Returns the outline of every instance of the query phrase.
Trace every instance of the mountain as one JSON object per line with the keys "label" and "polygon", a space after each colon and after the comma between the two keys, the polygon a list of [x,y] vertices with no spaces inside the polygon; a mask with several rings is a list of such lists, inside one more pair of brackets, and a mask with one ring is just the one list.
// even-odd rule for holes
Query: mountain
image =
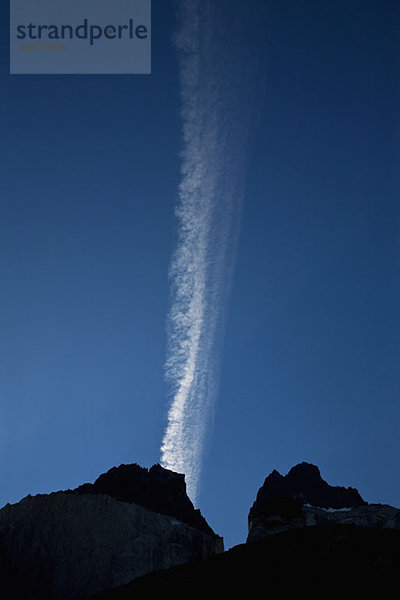
{"label": "mountain", "polygon": [[13,505],[6,505],[0,512],[0,600],[76,600],[86,598],[98,592],[118,586],[146,573],[207,557],[223,550],[223,540],[212,531],[199,511],[195,510],[187,495],[184,477],[156,465],[149,470],[135,465],[122,465],[100,476],[93,484],[85,484],[74,490],[68,490],[46,495],[30,496]]}
{"label": "mountain", "polygon": [[285,477],[275,470],[266,478],[249,513],[249,533],[247,542],[218,555],[141,577],[124,586],[101,594],[92,600],[132,600],[145,594],[172,593],[178,598],[190,595],[195,589],[197,594],[220,594],[226,597],[241,595],[245,597],[262,595],[285,598],[304,595],[308,598],[334,597],[351,598],[374,594],[378,597],[388,597],[397,583],[400,566],[400,510],[386,505],[370,504],[364,501],[356,489],[330,485],[322,479],[318,466],[302,463],[292,468]]}
{"label": "mountain", "polygon": [[141,577],[122,587],[97,596],[92,600],[135,600],[139,598],[171,594],[175,598],[188,598],[195,592],[199,597],[256,598],[261,597],[289,599],[303,596],[308,599],[335,598],[349,600],[362,597],[390,598],[397,587],[400,564],[400,530],[365,528],[348,525],[333,525],[290,530],[255,541],[237,546],[225,552],[203,560],[161,571]]}
{"label": "mountain", "polygon": [[303,462],[293,467],[286,476],[282,476],[278,471],[274,470],[265,480],[263,485],[258,492],[256,500],[250,510],[249,519],[250,523],[256,517],[274,512],[278,508],[282,514],[296,512],[297,508],[307,503],[311,505],[326,508],[334,508],[338,509],[348,507],[359,506],[367,504],[356,489],[330,485],[322,479],[318,466]]}
{"label": "mountain", "polygon": [[374,594],[380,598],[388,597],[397,581],[400,568],[400,510],[387,505],[366,503],[356,489],[330,485],[322,477],[317,466],[302,462],[283,475],[274,470],[265,479],[249,512],[249,532],[246,542],[224,552],[222,539],[215,534],[187,496],[184,477],[156,465],[148,470],[136,465],[122,465],[103,474],[92,484],[84,484],[75,489],[27,498],[0,510],[0,600],[131,600],[154,593],[173,594],[175,598],[192,595],[251,596],[262,595],[287,598],[294,596],[350,598]]}
{"label": "mountain", "polygon": [[263,485],[258,492],[256,499],[250,510],[248,517],[248,542],[262,539],[268,535],[280,533],[290,529],[332,524],[355,525],[361,527],[372,527],[400,529],[400,511],[387,505],[375,504],[369,504],[363,500],[358,491],[352,487],[332,486],[322,479],[320,472],[317,466],[304,462],[295,466],[284,476],[275,470],[266,478]]}
{"label": "mountain", "polygon": [[107,473],[101,474],[93,484],[87,483],[80,486],[71,492],[80,495],[91,494],[96,495],[103,494],[124,502],[135,503],[160,514],[172,516],[181,521],[211,536],[215,535],[211,528],[201,514],[200,510],[195,509],[186,492],[185,476],[166,469],[157,464],[148,469],[141,467],[135,463],[111,468]]}

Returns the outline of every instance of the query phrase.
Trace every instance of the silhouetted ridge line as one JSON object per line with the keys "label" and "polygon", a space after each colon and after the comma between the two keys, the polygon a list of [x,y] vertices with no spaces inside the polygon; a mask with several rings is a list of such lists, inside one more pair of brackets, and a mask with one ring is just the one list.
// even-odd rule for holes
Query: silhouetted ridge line
{"label": "silhouetted ridge line", "polygon": [[189,525],[210,535],[216,535],[207,523],[199,510],[194,508],[193,504],[187,495],[186,490],[185,476],[163,468],[158,464],[153,465],[150,469],[144,468],[135,463],[127,465],[122,464],[118,467],[113,467],[107,472],[99,476],[93,484],[86,483],[73,490],[69,490],[70,493],[79,494],[104,494],[124,502],[135,503],[155,512],[173,517]]}
{"label": "silhouetted ridge line", "polygon": [[140,577],[128,584],[105,592],[90,600],[125,600],[170,594],[175,598],[186,598],[193,595],[193,590],[207,598],[211,593],[220,597],[241,597],[296,598],[303,593],[306,599],[333,597],[348,600],[365,596],[369,598],[374,591],[376,598],[389,598],[398,582],[400,532],[395,530],[382,530],[371,528],[360,528],[349,525],[332,524],[327,526],[305,528],[288,531],[248,544],[239,545],[221,554]]}
{"label": "silhouetted ridge line", "polygon": [[291,468],[286,476],[282,476],[278,471],[273,470],[265,480],[263,486],[259,489],[256,500],[250,510],[249,521],[262,515],[279,514],[286,518],[293,518],[301,514],[302,506],[308,504],[316,507],[337,509],[367,505],[355,488],[339,486],[332,486],[322,479],[318,466],[303,462]]}

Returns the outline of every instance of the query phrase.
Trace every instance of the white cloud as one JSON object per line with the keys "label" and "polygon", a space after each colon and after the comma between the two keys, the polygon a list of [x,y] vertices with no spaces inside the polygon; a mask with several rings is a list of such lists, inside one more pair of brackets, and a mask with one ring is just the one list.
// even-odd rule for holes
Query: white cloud
{"label": "white cloud", "polygon": [[214,404],[218,389],[218,364],[225,312],[233,268],[246,169],[246,149],[255,81],[255,69],[240,56],[240,49],[220,33],[220,11],[225,7],[225,16],[231,17],[228,4],[223,1],[217,6],[212,0],[181,0],[179,4],[180,28],[175,40],[180,63],[183,133],[184,145],[182,155],[181,180],[176,211],[178,222],[178,242],[170,269],[172,301],[168,319],[168,347],[166,365],[166,376],[171,385],[172,397],[167,424],[161,447],[161,464],[166,468],[185,474],[189,496],[195,503],[198,490],[199,478],[207,431],[211,424]]}

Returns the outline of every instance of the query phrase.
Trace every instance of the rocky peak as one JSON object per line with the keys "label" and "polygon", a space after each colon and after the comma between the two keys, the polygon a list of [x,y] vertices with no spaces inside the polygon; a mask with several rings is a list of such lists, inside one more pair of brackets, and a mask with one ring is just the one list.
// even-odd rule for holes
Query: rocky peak
{"label": "rocky peak", "polygon": [[185,476],[163,468],[158,464],[153,465],[150,469],[145,468],[135,464],[122,464],[118,467],[113,467],[107,472],[99,476],[93,484],[89,483],[84,484],[73,490],[68,490],[69,493],[78,494],[98,494],[107,495],[120,501],[137,504],[155,512],[173,517],[210,535],[215,535],[199,510],[195,509],[186,492]]}
{"label": "rocky peak", "polygon": [[263,485],[258,492],[256,500],[250,510],[249,521],[257,517],[275,514],[287,518],[293,518],[301,513],[302,506],[306,504],[323,508],[332,508],[336,509],[359,506],[367,504],[362,498],[357,490],[350,487],[332,486],[322,479],[318,466],[303,462],[291,469],[285,477],[275,470],[266,478]]}
{"label": "rocky peak", "polygon": [[143,468],[135,463],[112,468],[93,483],[86,483],[75,489],[27,497],[16,504],[8,504],[0,510],[0,600],[39,600],[82,600],[102,591],[116,587],[148,573],[206,558],[223,551],[223,540],[212,531],[199,511],[195,509],[187,495],[184,476],[155,465],[149,469]]}
{"label": "rocky peak", "polygon": [[287,481],[299,482],[300,485],[312,484],[319,485],[322,480],[319,468],[315,465],[305,462],[303,462],[291,468],[286,477]]}

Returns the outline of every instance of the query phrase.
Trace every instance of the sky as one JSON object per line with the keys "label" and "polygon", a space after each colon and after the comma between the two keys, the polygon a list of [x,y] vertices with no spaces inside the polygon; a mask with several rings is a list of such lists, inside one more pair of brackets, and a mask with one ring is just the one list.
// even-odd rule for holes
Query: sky
{"label": "sky", "polygon": [[[218,0],[203,3],[216,8],[199,17],[202,89],[194,115],[201,105],[214,146],[209,145],[202,129],[203,180],[214,183],[195,192],[218,213],[207,242],[217,253],[214,288],[206,285],[204,301],[218,307],[220,324],[210,329],[212,348],[199,368],[212,374],[212,394],[204,417],[205,429],[198,452],[196,504],[228,547],[246,541],[248,511],[267,474],[275,468],[284,474],[301,460],[317,464],[328,483],[356,487],[367,501],[400,506],[399,455],[400,264],[399,241],[399,53],[400,5],[394,0]],[[165,374],[174,291],[169,271],[182,237],[176,211],[185,177],[184,166],[192,143],[186,134],[191,87],[185,87],[181,49],[176,44],[178,2],[167,0],[152,0],[152,75],[9,75],[8,6],[1,5],[0,190],[0,506],[28,495],[72,488],[123,462],[149,467],[159,461],[173,395]],[[215,174],[212,166],[216,151],[225,161]],[[222,231],[232,234],[221,247]]]}

